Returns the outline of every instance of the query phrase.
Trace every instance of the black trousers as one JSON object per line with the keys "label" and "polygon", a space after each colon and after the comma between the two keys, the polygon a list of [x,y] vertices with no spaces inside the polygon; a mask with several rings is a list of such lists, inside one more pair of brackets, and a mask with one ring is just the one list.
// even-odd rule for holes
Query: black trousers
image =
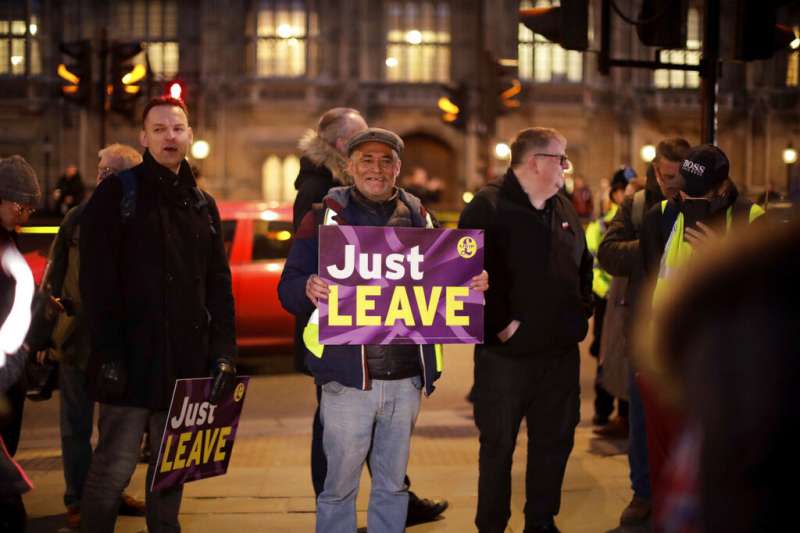
{"label": "black trousers", "polygon": [[567,460],[574,444],[574,431],[580,417],[579,354],[577,345],[552,354],[527,354],[512,357],[507,346],[478,346],[475,351],[475,393],[474,414],[480,437],[478,504],[475,523],[481,533],[503,533],[510,517],[511,479],[512,458],[522,418],[526,418],[528,434],[525,519],[527,531],[559,514],[561,490]]}

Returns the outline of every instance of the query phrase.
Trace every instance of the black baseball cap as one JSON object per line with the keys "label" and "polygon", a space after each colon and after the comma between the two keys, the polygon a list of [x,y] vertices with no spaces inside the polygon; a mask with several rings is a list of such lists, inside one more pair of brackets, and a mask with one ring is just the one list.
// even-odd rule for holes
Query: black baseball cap
{"label": "black baseball cap", "polygon": [[704,144],[692,148],[682,163],[680,172],[685,182],[683,191],[691,197],[702,197],[712,190],[729,177],[730,164],[728,158],[722,150],[712,144]]}

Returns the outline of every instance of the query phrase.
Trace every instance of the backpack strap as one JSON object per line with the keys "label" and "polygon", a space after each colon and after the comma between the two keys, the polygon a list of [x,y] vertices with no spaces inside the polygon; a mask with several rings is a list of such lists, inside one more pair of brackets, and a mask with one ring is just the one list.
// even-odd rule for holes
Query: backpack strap
{"label": "backpack strap", "polygon": [[646,205],[646,200],[645,196],[646,190],[642,189],[633,194],[632,216],[632,220],[636,233],[639,233],[644,218]]}
{"label": "backpack strap", "polygon": [[130,168],[117,174],[121,184],[122,190],[122,196],[120,202],[120,215],[123,226],[127,223],[135,213],[136,209],[137,192],[138,184],[138,179],[135,173]]}

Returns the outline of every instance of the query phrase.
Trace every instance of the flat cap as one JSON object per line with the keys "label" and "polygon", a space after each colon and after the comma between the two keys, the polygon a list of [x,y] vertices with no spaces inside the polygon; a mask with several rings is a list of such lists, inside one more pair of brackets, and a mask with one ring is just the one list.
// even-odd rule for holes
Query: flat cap
{"label": "flat cap", "polygon": [[391,131],[385,129],[372,127],[355,134],[349,141],[347,147],[348,157],[360,145],[369,142],[378,142],[388,146],[397,152],[398,156],[402,155],[404,147],[403,141],[398,135]]}
{"label": "flat cap", "polygon": [[0,158],[0,199],[2,199],[26,205],[37,205],[41,198],[41,193],[36,174],[34,170],[24,158],[18,155],[13,155],[7,158]]}

